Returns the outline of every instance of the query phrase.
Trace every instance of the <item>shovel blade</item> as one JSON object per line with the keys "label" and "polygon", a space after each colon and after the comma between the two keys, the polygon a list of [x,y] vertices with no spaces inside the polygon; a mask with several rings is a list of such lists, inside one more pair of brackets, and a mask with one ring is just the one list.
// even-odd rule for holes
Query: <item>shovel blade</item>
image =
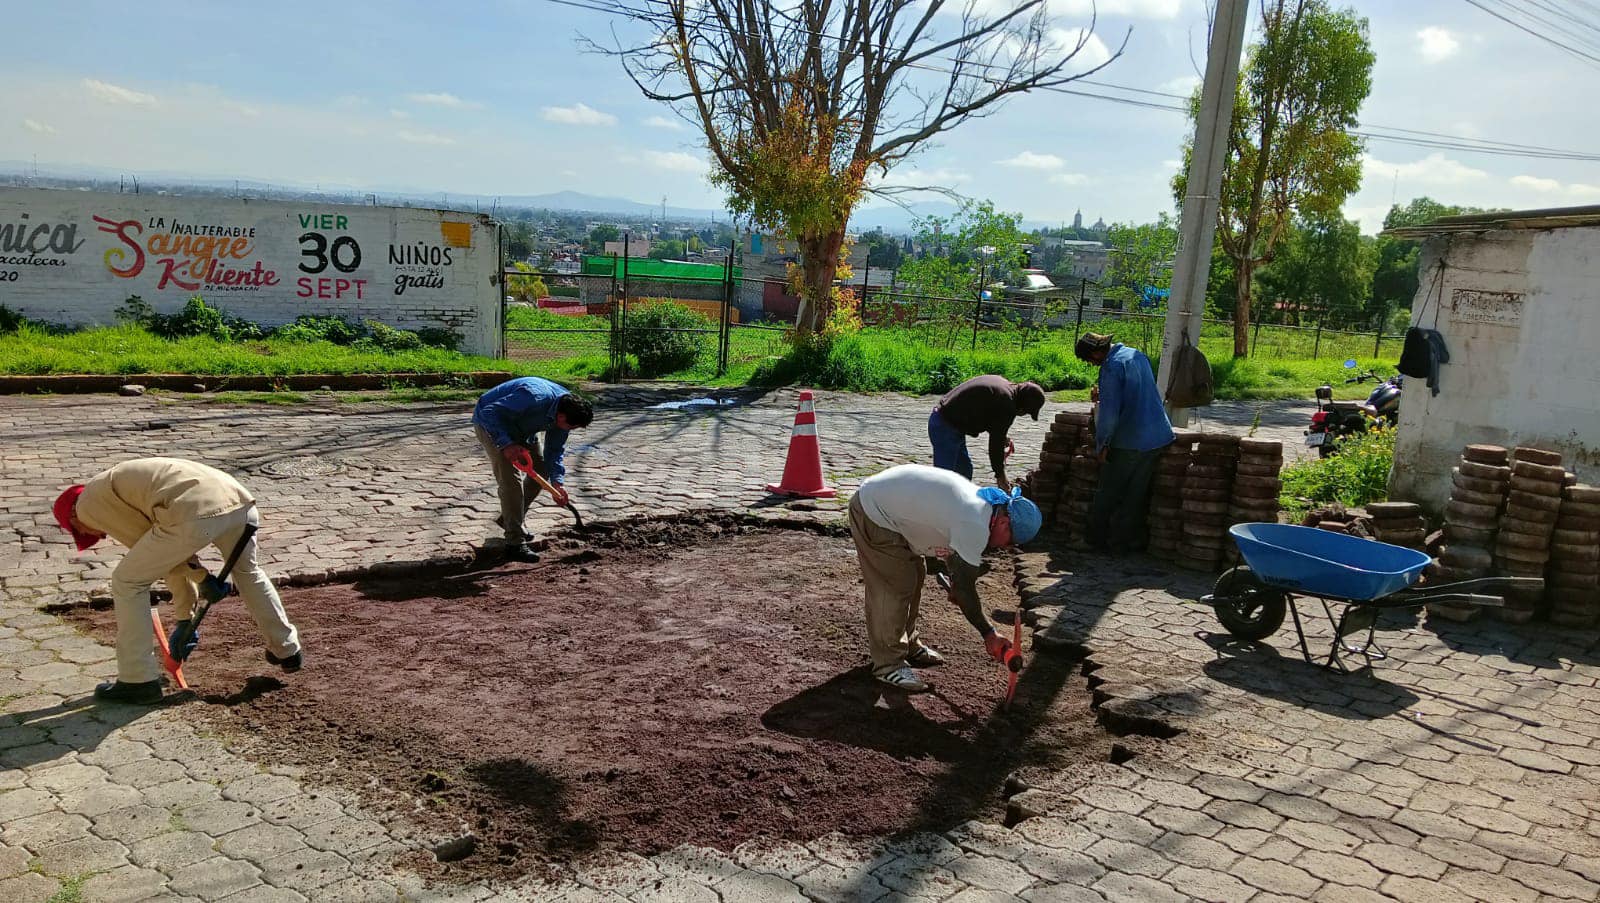
{"label": "shovel blade", "polygon": [[181,689],[190,689],[182,670],[182,665],[171,654],[166,633],[163,627],[156,609],[151,607],[151,616],[158,652],[163,669],[170,675],[176,685]]}

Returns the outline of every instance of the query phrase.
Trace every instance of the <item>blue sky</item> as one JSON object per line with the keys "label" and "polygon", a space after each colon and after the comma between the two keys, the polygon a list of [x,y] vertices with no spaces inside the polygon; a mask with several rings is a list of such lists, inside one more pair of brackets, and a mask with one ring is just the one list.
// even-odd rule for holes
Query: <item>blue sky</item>
{"label": "blue sky", "polygon": [[[131,173],[185,173],[363,190],[403,190],[514,195],[571,190],[688,207],[718,207],[721,196],[705,182],[704,151],[670,111],[645,101],[613,60],[579,51],[578,34],[603,38],[613,22],[607,16],[539,0],[466,0],[453,5],[413,2],[147,2],[141,5],[101,2],[20,5],[8,11],[0,48],[0,160],[38,159],[40,168],[86,164]],[[1572,58],[1459,0],[1362,0],[1349,5],[1368,17],[1378,61],[1364,123],[1579,150],[1600,146],[1600,118],[1588,111],[1600,68]],[[999,113],[948,135],[888,177],[901,183],[942,185],[1042,221],[1067,220],[1081,207],[1086,220],[1145,221],[1172,207],[1168,185],[1187,125],[1179,114],[1051,93],[1016,98]],[[1600,164],[1497,157],[1371,141],[1362,189],[1346,207],[1371,232],[1391,202],[1425,194],[1453,203],[1526,207],[1600,202]],[[1205,9],[1201,0],[1100,0],[1096,38],[1082,59],[1093,59],[1134,29],[1125,54],[1096,76],[1099,82],[1186,94],[1205,51]],[[1063,30],[1085,27],[1090,0],[1054,0],[1051,10]]]}

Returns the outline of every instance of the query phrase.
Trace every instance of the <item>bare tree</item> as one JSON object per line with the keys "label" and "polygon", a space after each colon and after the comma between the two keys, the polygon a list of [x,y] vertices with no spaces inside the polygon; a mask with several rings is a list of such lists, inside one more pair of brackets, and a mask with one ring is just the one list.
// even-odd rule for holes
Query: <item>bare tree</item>
{"label": "bare tree", "polygon": [[1107,61],[1072,72],[1069,63],[1091,43],[1095,20],[1080,30],[1053,29],[1042,0],[968,0],[963,5],[937,0],[644,0],[644,7],[612,7],[650,26],[654,37],[647,42],[589,46],[617,57],[646,97],[667,103],[704,133],[714,183],[727,190],[730,207],[763,228],[782,232],[797,242],[801,252],[800,272],[790,274],[803,297],[797,325],[804,334],[820,329],[830,311],[850,214],[865,193],[893,191],[869,185],[946,130],[995,112],[1006,98],[1028,91],[1059,87],[1099,70],[1122,53],[1127,37]]}

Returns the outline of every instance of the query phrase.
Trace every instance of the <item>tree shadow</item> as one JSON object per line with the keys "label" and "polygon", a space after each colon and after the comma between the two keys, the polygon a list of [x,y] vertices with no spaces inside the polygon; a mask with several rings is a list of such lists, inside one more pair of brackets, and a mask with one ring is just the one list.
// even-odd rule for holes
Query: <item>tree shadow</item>
{"label": "tree shadow", "polygon": [[1550,624],[1536,623],[1518,625],[1501,622],[1486,614],[1473,621],[1464,623],[1449,620],[1429,614],[1421,626],[1454,651],[1485,656],[1500,656],[1510,661],[1540,670],[1564,670],[1573,665],[1600,665],[1600,630],[1567,628]]}
{"label": "tree shadow", "polygon": [[171,694],[158,707],[97,702],[92,696],[84,696],[41,708],[12,713],[9,717],[12,736],[0,750],[0,767],[22,769],[57,760],[68,754],[64,749],[79,754],[92,752],[111,734],[160,708],[186,701],[185,694]]}
{"label": "tree shadow", "polygon": [[[516,811],[518,817],[537,827],[544,852],[552,854],[575,854],[591,851],[599,845],[600,831],[596,825],[581,819],[567,817],[569,793],[565,781],[545,767],[521,758],[503,758],[474,763],[467,768],[467,774],[482,790]],[[513,854],[517,851],[501,850],[502,854]]]}

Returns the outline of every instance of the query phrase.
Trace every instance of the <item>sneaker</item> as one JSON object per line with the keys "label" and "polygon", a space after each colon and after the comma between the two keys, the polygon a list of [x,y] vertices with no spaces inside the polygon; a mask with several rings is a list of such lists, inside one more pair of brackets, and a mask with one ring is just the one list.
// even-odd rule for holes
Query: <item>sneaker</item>
{"label": "sneaker", "polygon": [[507,546],[507,559],[525,563],[538,563],[541,559],[539,553],[531,548],[526,542]]}
{"label": "sneaker", "polygon": [[913,668],[933,668],[944,664],[946,660],[939,652],[925,645],[920,645],[905,658],[909,666]]}
{"label": "sneaker", "polygon": [[885,674],[877,675],[875,680],[906,693],[913,694],[931,691],[931,685],[924,681],[912,671],[910,667],[901,667]]}
{"label": "sneaker", "polygon": [[145,682],[124,682],[120,680],[98,684],[93,694],[98,701],[143,705],[159,704],[163,698],[161,681],[158,679]]}
{"label": "sneaker", "polygon": [[282,658],[277,657],[268,650],[265,655],[267,662],[280,667],[285,673],[292,673],[300,670],[303,665],[303,655],[300,650],[289,656]]}

